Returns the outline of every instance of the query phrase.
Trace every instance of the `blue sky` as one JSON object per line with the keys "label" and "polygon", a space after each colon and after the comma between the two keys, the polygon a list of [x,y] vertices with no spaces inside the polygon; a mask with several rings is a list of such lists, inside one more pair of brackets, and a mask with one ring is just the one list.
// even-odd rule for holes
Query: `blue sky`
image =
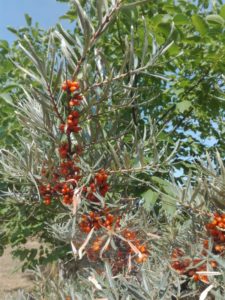
{"label": "blue sky", "polygon": [[[39,22],[40,26],[41,27],[46,29],[50,27],[55,25],[59,17],[65,13],[68,9],[68,4],[64,3],[56,2],[56,0],[0,0],[0,40],[5,39],[10,42],[14,39],[14,35],[7,30],[7,26],[11,26],[17,28],[21,27],[26,26],[24,15],[25,13],[29,14],[32,18],[33,22]],[[69,27],[68,22],[62,21],[63,25]]]}

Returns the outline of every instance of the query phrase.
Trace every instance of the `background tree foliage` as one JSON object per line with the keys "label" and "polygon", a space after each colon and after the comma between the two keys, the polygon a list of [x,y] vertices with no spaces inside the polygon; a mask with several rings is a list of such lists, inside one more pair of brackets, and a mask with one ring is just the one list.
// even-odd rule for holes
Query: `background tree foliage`
{"label": "background tree foliage", "polygon": [[[110,205],[121,209],[126,215],[125,226],[131,226],[160,237],[157,241],[151,241],[151,253],[145,269],[141,271],[143,285],[135,275],[129,282],[122,278],[114,282],[111,275],[110,267],[106,264],[106,279],[95,275],[105,288],[101,292],[96,288],[90,291],[89,299],[98,296],[106,296],[116,300],[128,290],[131,298],[124,299],[162,299],[166,293],[168,300],[173,295],[195,295],[201,287],[189,280],[178,278],[168,265],[171,247],[180,245],[189,251],[188,255],[198,252],[203,236],[201,232],[210,212],[224,210],[224,172],[222,158],[224,154],[223,131],[224,115],[224,45],[225,5],[220,1],[164,1],[75,1],[71,2],[70,10],[62,17],[75,23],[74,30],[64,30],[61,25],[47,31],[41,30],[37,24],[33,27],[31,18],[26,15],[27,27],[18,30],[10,28],[17,38],[11,47],[5,40],[0,42],[1,118],[1,147],[1,172],[4,193],[0,205],[1,240],[3,247],[10,243],[14,248],[14,254],[25,260],[25,267],[60,259],[65,262],[71,259],[70,241],[76,238],[75,225],[81,214],[88,211],[89,205],[84,200],[75,218],[70,210],[59,203],[47,208],[40,199],[37,187],[44,161],[50,166],[60,161],[57,149],[63,138],[58,131],[60,123],[55,112],[55,103],[64,118],[66,100],[59,86],[66,79],[75,78],[79,80],[85,100],[82,109],[81,121],[82,132],[71,140],[73,144],[78,143],[84,150],[80,166],[85,174],[83,183],[87,182],[97,169],[104,167],[110,174],[111,190],[105,201]],[[40,251],[33,249],[29,250],[23,246],[30,237],[39,238],[43,245]],[[220,275],[217,281],[214,277],[215,292],[218,297],[224,293],[222,280]],[[182,168],[184,173],[177,179],[173,178],[175,170]],[[220,272],[224,272],[224,260],[216,258],[220,268]],[[153,266],[159,270],[157,279],[151,272]],[[212,137],[216,138],[213,148],[207,140]],[[82,282],[87,274],[81,272]],[[160,272],[166,275],[164,281],[160,276]],[[220,155],[215,152],[215,146],[219,149]],[[72,294],[69,286],[64,289]],[[46,293],[55,293],[49,289]],[[175,287],[174,278],[178,281]],[[199,159],[207,161],[203,164]],[[6,186],[11,189],[6,192]]]}

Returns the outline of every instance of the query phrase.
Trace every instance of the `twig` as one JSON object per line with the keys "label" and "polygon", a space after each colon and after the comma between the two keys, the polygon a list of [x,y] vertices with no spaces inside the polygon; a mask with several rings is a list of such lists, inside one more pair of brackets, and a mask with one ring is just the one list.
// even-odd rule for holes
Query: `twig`
{"label": "twig", "polygon": [[88,54],[94,45],[98,38],[104,31],[107,27],[114,15],[114,13],[118,11],[120,7],[121,1],[117,1],[115,6],[109,14],[105,16],[105,20],[104,21],[95,32],[90,40],[90,44],[89,48],[85,54],[85,55],[82,56],[78,62],[72,77],[74,81],[79,72],[82,64],[85,60]]}
{"label": "twig", "polygon": [[56,104],[55,99],[52,93],[50,86],[48,82],[46,82],[47,87],[51,101],[54,108],[54,110],[57,116],[60,120],[63,124],[64,122],[63,118],[59,112]]}

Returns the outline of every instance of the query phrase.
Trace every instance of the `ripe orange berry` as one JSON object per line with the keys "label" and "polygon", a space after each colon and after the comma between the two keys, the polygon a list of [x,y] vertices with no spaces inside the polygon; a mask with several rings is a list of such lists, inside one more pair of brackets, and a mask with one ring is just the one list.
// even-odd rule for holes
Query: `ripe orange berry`
{"label": "ripe orange berry", "polygon": [[223,246],[221,245],[217,245],[216,244],[215,249],[217,252],[222,252],[223,250]]}
{"label": "ripe orange berry", "polygon": [[75,99],[71,99],[73,100],[70,100],[69,104],[71,107],[74,106],[79,106],[80,104],[81,103],[77,100]]}
{"label": "ripe orange berry", "polygon": [[208,277],[205,275],[199,275],[200,281],[201,281],[207,284],[209,283]]}
{"label": "ripe orange berry", "polygon": [[92,183],[90,185],[91,190],[96,190],[95,185],[96,184]]}
{"label": "ripe orange berry", "polygon": [[209,243],[209,241],[208,240],[204,240],[203,242],[204,248],[208,249]]}
{"label": "ripe orange berry", "polygon": [[94,244],[92,247],[93,251],[97,252],[98,251],[100,250],[100,245],[98,244]]}
{"label": "ripe orange berry", "polygon": [[199,281],[200,278],[198,274],[194,274],[193,277],[194,281],[197,281],[195,282]]}
{"label": "ripe orange berry", "polygon": [[74,82],[71,82],[70,86],[72,87],[76,87],[74,88],[79,89],[80,86],[78,82],[72,81]]}
{"label": "ripe orange berry", "polygon": [[225,227],[224,226],[224,224],[221,220],[221,222],[219,222],[217,226],[221,228]]}
{"label": "ripe orange berry", "polygon": [[143,253],[146,252],[146,246],[142,245],[143,246],[139,246],[138,249],[141,250],[139,251]]}
{"label": "ripe orange berry", "polygon": [[211,224],[216,226],[218,222],[216,219],[214,219]]}
{"label": "ripe orange berry", "polygon": [[211,261],[210,264],[212,268],[216,268],[217,266],[217,262],[215,261]]}
{"label": "ripe orange berry", "polygon": [[138,263],[142,263],[146,261],[148,256],[145,254],[143,254],[135,258],[135,261]]}
{"label": "ripe orange berry", "polygon": [[44,201],[45,206],[46,205],[50,205],[51,203],[51,199],[49,198],[45,198]]}
{"label": "ripe orange berry", "polygon": [[86,233],[89,233],[91,230],[90,226],[85,226],[87,227],[82,227],[82,231]]}

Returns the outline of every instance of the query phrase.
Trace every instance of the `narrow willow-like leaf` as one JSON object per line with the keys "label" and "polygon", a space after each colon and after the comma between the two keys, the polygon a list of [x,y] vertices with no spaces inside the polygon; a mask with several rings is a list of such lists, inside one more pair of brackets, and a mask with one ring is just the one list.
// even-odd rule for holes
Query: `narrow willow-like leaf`
{"label": "narrow willow-like leaf", "polygon": [[83,32],[84,37],[84,41],[83,56],[87,52],[89,45],[91,37],[92,36],[94,32],[94,28],[89,19],[86,13],[83,9],[79,1],[77,0],[72,0],[72,1],[75,5],[77,9],[81,26],[81,28]]}
{"label": "narrow willow-like leaf", "polygon": [[110,287],[112,290],[117,300],[119,299],[119,297],[114,281],[110,265],[106,262],[105,265],[106,274]]}
{"label": "narrow willow-like leaf", "polygon": [[104,0],[96,0],[96,7],[97,9],[98,23],[99,21],[98,25],[100,26],[102,24],[103,14],[104,4]]}
{"label": "narrow willow-like leaf", "polygon": [[29,58],[33,61],[37,68],[38,73],[43,77],[44,81],[47,81],[47,77],[46,73],[45,66],[44,62],[40,60],[38,55],[32,45],[28,38],[25,35],[24,38],[27,43],[29,50],[27,50],[20,42],[19,45],[20,47]]}

